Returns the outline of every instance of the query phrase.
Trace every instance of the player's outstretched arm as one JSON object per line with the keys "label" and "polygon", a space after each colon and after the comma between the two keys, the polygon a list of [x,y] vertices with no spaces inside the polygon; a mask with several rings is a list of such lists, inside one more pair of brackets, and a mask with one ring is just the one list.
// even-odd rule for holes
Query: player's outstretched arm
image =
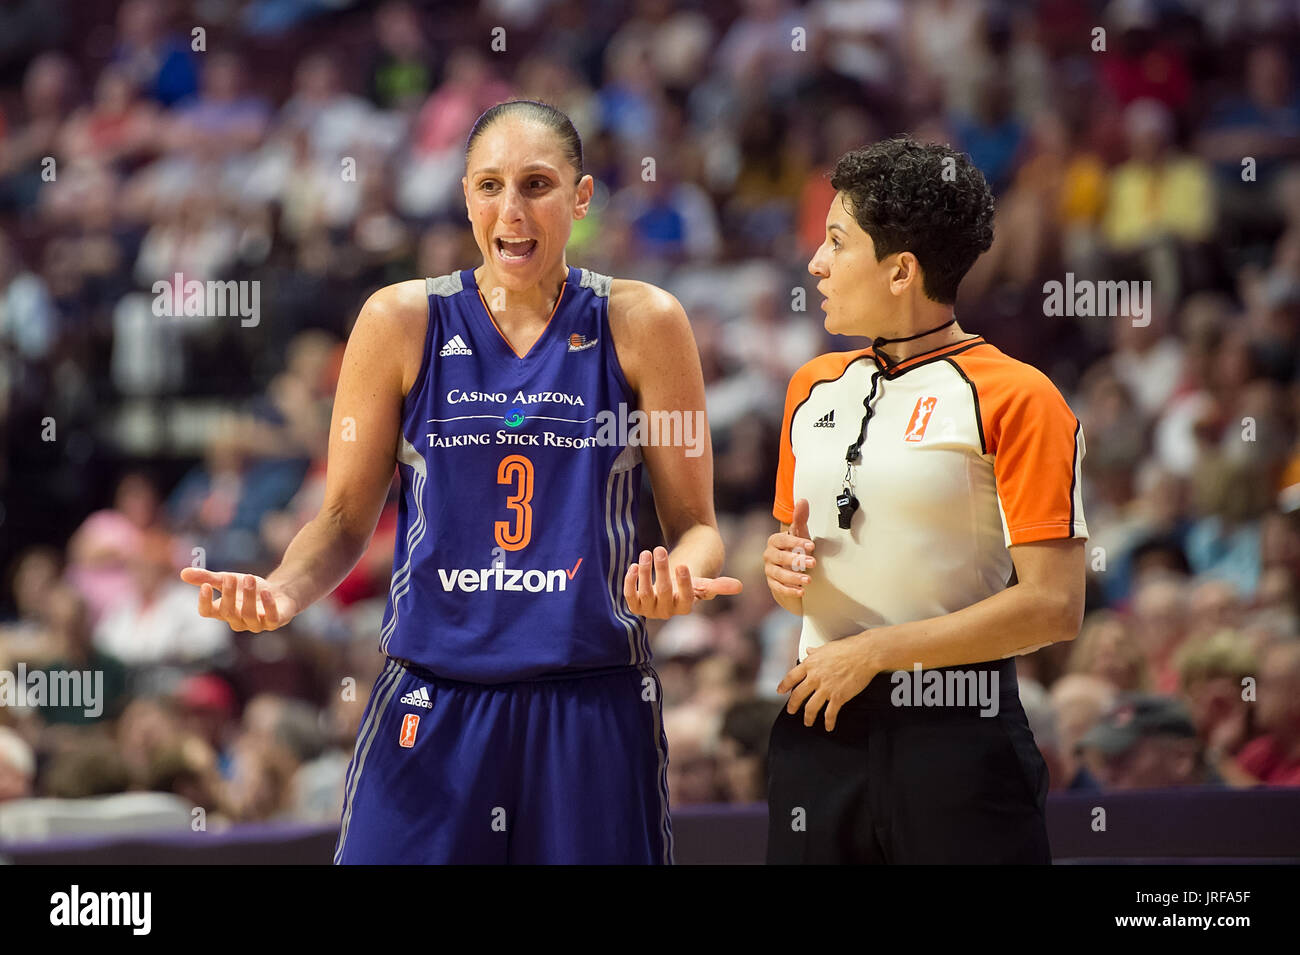
{"label": "player's outstretched arm", "polygon": [[278,567],[267,577],[186,567],[180,578],[198,587],[199,614],[223,620],[235,631],[260,632],[279,628],[312,603],[331,592],[351,570],[363,554],[376,525],[394,473],[403,399],[418,372],[427,321],[427,302],[423,280],[390,285],[374,293],[361,310],[347,343],[333,406],[324,502],[319,513],[296,534]]}
{"label": "player's outstretched arm", "polygon": [[668,432],[680,440],[665,441],[662,428],[659,443],[641,447],[651,480],[658,517],[669,548],[642,552],[638,563],[626,569],[623,591],[632,612],[659,619],[690,611],[696,600],[740,592],[742,585],[736,578],[715,576],[723,565],[724,547],[717,525],[713,501],[713,467],[711,443],[705,408],[705,392],[698,350],[685,311],[674,296],[650,284],[618,279],[612,285],[609,309],[617,352],[626,378],[638,397],[638,409],[651,416],[660,411],[663,422],[680,422],[680,428]]}

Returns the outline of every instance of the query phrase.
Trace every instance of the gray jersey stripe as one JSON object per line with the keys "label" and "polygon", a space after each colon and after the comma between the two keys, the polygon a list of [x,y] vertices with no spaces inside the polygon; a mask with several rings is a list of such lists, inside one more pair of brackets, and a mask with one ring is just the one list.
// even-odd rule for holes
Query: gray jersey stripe
{"label": "gray jersey stripe", "polygon": [[463,290],[462,274],[458,271],[437,277],[426,277],[426,294],[430,296],[437,295],[441,297],[447,297],[458,293]]}
{"label": "gray jersey stripe", "polygon": [[[625,513],[623,523],[627,530],[629,553],[629,563],[634,559],[636,522],[633,505],[634,475],[630,470],[627,474],[628,493],[625,503]],[[650,657],[648,642],[648,633],[642,617],[634,617],[633,622],[638,634],[639,658],[634,662],[645,663],[649,661]],[[635,475],[638,480],[640,475]]]}
{"label": "gray jersey stripe", "polygon": [[[390,658],[386,658],[384,666],[380,674],[375,681],[375,687],[380,686],[390,675],[392,668],[396,666],[395,662]],[[344,783],[344,789],[345,793],[350,789],[356,768],[356,762],[354,758],[349,764]],[[373,706],[368,705],[363,721],[358,730],[358,741],[365,730],[370,723],[374,710]],[[371,696],[372,700],[377,698],[372,687]],[[346,804],[344,809],[346,813]]]}
{"label": "gray jersey stripe", "polygon": [[633,647],[634,634],[632,628],[621,612],[621,572],[625,570],[627,564],[622,558],[623,553],[622,538],[614,527],[614,500],[622,480],[622,473],[611,470],[607,478],[605,498],[605,523],[607,538],[610,548],[610,564],[608,574],[608,583],[613,612],[616,619],[623,624],[628,634],[629,652],[631,660],[636,659]]}
{"label": "gray jersey stripe", "polygon": [[[632,471],[622,471],[620,477],[621,496],[615,501],[617,511],[615,522],[622,545],[623,557],[621,567],[626,568],[637,559],[635,552],[635,525],[627,518],[631,511],[634,492]],[[644,631],[641,618],[630,611],[625,602],[621,602],[616,606],[621,619],[627,621],[631,628],[629,644],[630,660],[632,665],[639,663],[639,643]]]}
{"label": "gray jersey stripe", "polygon": [[415,477],[411,484],[411,493],[416,510],[416,518],[408,529],[406,545],[407,549],[406,561],[394,574],[390,587],[390,603],[392,610],[389,620],[380,632],[380,648],[382,652],[387,652],[389,642],[396,628],[399,615],[399,601],[409,591],[411,567],[414,553],[425,533],[427,526],[423,504],[423,492],[427,476],[427,466],[425,460],[402,434],[398,457],[398,461],[411,467]]}
{"label": "gray jersey stripe", "polygon": [[612,280],[610,276],[590,271],[586,269],[580,269],[580,287],[590,288],[598,297],[608,298]]}
{"label": "gray jersey stripe", "polygon": [[649,664],[643,664],[637,668],[644,676],[652,679],[656,688],[656,698],[652,703],[653,723],[652,727],[653,741],[657,756],[657,786],[660,798],[660,831],[663,842],[664,864],[674,864],[674,848],[669,807],[669,798],[666,769],[668,756],[664,743],[660,693],[661,685]]}
{"label": "gray jersey stripe", "polygon": [[349,829],[355,796],[366,760],[384,715],[387,711],[406,671],[391,658],[392,672],[383,674],[376,684],[375,694],[377,702],[368,725],[363,727],[358,736],[357,751],[354,759],[356,763],[350,786],[345,793],[345,807],[341,823],[339,839],[334,858],[336,865],[341,859]]}

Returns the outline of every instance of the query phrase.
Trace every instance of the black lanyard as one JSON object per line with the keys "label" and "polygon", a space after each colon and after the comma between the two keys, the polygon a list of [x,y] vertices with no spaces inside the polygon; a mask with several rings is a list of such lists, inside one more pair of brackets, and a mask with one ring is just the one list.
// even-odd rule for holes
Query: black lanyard
{"label": "black lanyard", "polygon": [[868,423],[874,413],[872,406],[882,375],[889,373],[898,364],[880,350],[886,344],[911,341],[934,333],[955,323],[955,316],[941,325],[911,336],[893,339],[878,337],[872,340],[872,356],[879,370],[873,377],[870,391],[863,402],[864,410],[856,440],[848,446],[845,457],[846,469],[843,488],[836,500],[839,527],[846,530],[850,529],[853,516],[861,505],[853,491],[852,468],[861,461],[861,449],[865,441]]}

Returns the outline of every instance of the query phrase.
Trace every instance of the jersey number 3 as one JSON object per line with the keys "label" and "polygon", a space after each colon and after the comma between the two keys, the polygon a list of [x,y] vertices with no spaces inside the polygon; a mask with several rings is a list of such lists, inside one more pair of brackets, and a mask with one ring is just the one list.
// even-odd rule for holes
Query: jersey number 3
{"label": "jersey number 3", "polygon": [[510,486],[512,490],[506,500],[506,505],[513,513],[513,519],[494,522],[495,542],[506,551],[518,551],[527,546],[530,541],[532,532],[532,509],[530,504],[533,493],[534,466],[529,458],[517,454],[504,457],[498,467],[497,484]]}

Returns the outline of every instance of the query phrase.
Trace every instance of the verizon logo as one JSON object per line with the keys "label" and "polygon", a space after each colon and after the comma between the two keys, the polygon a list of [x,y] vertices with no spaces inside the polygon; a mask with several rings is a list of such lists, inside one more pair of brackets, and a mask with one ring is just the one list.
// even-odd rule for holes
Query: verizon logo
{"label": "verizon logo", "polygon": [[500,566],[480,569],[437,569],[444,592],[458,591],[465,592],[493,591],[522,592],[563,592],[578,570],[582,562],[581,557],[572,569],[537,570],[508,569]]}

